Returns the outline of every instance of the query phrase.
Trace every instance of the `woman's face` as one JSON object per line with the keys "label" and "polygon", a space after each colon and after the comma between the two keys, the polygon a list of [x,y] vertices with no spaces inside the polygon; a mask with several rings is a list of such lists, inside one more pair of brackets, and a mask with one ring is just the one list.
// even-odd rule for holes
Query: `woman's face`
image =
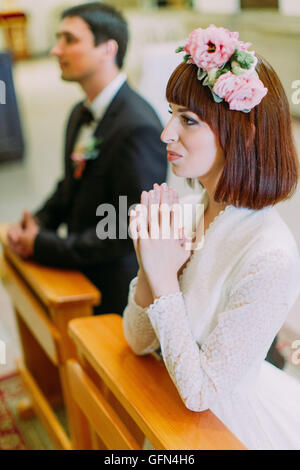
{"label": "woman's face", "polygon": [[225,161],[224,154],[216,136],[207,123],[200,120],[197,114],[182,106],[170,103],[170,110],[171,118],[161,135],[161,140],[167,144],[167,156],[168,160],[172,165],[172,170],[174,174],[180,177],[191,178],[198,178],[205,186],[205,183],[215,186],[222,172]]}

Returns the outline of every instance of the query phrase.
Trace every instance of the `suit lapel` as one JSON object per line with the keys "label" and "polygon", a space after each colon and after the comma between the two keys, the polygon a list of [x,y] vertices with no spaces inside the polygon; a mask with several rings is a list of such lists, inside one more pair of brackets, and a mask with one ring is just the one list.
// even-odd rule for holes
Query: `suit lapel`
{"label": "suit lapel", "polygon": [[103,117],[100,121],[94,133],[95,137],[101,137],[104,141],[108,135],[115,131],[114,130],[115,125],[115,120],[118,114],[124,100],[130,92],[130,88],[126,81],[121,87],[117,93],[108,107]]}
{"label": "suit lapel", "polygon": [[[102,142],[100,146],[100,155],[101,153],[101,149],[109,142],[111,138],[115,138],[115,129],[117,126],[117,121],[118,115],[123,104],[131,90],[126,81],[119,90],[108,107],[103,117],[99,122],[94,132],[94,136],[101,139]],[[70,158],[73,151],[75,142],[80,128],[80,102],[77,108],[75,108],[69,127],[66,149],[67,160],[69,160],[67,164],[73,166]],[[98,159],[94,160],[88,160],[86,163],[86,168],[84,171],[89,167],[94,165]],[[72,177],[73,183],[77,185],[82,179],[76,180],[73,176],[73,167],[72,170]],[[101,160],[103,164],[102,158]]]}
{"label": "suit lapel", "polygon": [[68,131],[67,136],[66,149],[66,153],[67,157],[70,157],[73,151],[76,139],[77,136],[80,128],[80,107],[81,103],[79,103],[77,107],[74,111],[70,122]]}

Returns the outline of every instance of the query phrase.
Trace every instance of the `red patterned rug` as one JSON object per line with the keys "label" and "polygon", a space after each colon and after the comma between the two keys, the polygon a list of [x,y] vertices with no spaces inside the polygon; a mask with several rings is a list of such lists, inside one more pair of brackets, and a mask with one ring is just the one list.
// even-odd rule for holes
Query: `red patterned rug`
{"label": "red patterned rug", "polygon": [[[21,419],[18,413],[18,404],[20,400],[29,399],[28,395],[23,386],[19,375],[17,372],[6,376],[0,377],[0,450],[53,450],[54,446],[43,426],[36,416],[29,417],[26,419]],[[58,418],[66,427],[66,419],[64,409],[55,410]]]}
{"label": "red patterned rug", "polygon": [[23,388],[18,374],[15,373],[0,379],[0,450],[22,450],[29,449],[21,432],[18,426],[12,409],[12,405],[21,399],[26,397],[26,394]]}

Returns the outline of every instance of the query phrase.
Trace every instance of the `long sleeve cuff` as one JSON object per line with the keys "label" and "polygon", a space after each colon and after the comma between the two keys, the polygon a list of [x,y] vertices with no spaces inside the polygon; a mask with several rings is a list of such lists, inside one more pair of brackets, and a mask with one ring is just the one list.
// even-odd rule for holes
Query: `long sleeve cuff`
{"label": "long sleeve cuff", "polygon": [[147,309],[140,306],[136,303],[134,299],[137,282],[137,276],[131,282],[129,287],[128,304],[123,313],[123,326],[125,338],[136,355],[145,355],[153,352],[159,348],[159,343],[156,335],[153,329],[147,313]]}

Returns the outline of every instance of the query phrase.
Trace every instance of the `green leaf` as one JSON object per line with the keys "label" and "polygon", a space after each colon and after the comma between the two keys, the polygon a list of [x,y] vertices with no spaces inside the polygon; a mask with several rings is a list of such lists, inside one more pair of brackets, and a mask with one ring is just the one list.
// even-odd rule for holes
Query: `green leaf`
{"label": "green leaf", "polygon": [[239,66],[234,66],[232,69],[232,73],[236,75],[240,75],[244,73],[244,69],[243,69]]}
{"label": "green leaf", "polygon": [[93,160],[97,158],[98,156],[98,152],[95,148],[94,150],[85,152],[84,157],[85,160]]}
{"label": "green leaf", "polygon": [[208,79],[207,75],[202,83],[203,86],[209,86],[210,82],[209,84],[209,77]]}
{"label": "green leaf", "polygon": [[199,67],[198,69],[197,76],[198,80],[202,80],[205,76],[206,78],[207,72],[203,70],[203,69]]}
{"label": "green leaf", "polygon": [[98,137],[92,136],[85,148],[84,156],[84,160],[91,160],[96,159],[99,153],[99,149],[102,142],[102,138],[100,137]]}
{"label": "green leaf", "polygon": [[183,61],[186,63],[191,57],[191,56],[187,54],[187,55],[184,56]]}
{"label": "green leaf", "polygon": [[254,63],[254,59],[255,60],[253,55],[246,51],[242,51],[236,50],[232,59],[238,62],[243,69],[250,69],[252,64]]}
{"label": "green leaf", "polygon": [[224,73],[228,73],[226,72],[230,71],[230,68],[228,67],[224,67],[226,68],[219,69],[216,74],[216,80]]}
{"label": "green leaf", "polygon": [[174,51],[177,53],[184,51],[184,46],[180,46]]}
{"label": "green leaf", "polygon": [[213,92],[213,90],[211,90],[214,100],[216,103],[219,103],[223,101],[223,98],[220,97]]}

